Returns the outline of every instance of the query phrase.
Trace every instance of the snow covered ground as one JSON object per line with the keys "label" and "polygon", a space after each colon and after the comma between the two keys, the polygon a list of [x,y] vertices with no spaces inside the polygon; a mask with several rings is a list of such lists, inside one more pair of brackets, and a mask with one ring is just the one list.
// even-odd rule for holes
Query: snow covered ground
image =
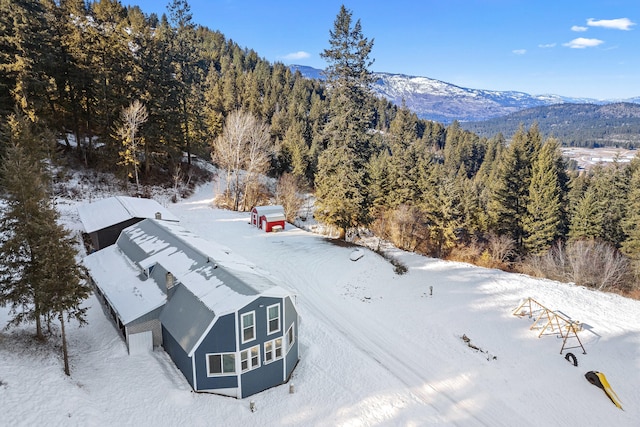
{"label": "snow covered ground", "polygon": [[[407,274],[397,276],[390,262],[365,248],[363,257],[352,256],[353,248],[335,245],[324,238],[288,225],[283,232],[267,234],[249,225],[249,214],[217,210],[211,205],[215,185],[201,186],[193,197],[168,207],[188,229],[227,247],[229,251],[295,293],[302,318],[300,329],[301,358],[290,383],[241,400],[194,392],[162,349],[147,355],[128,356],[124,342],[94,296],[89,299],[88,327],[69,327],[72,377],[65,377],[59,350],[32,342],[33,328],[0,331],[0,425],[131,426],[427,426],[431,425],[492,426],[562,425],[567,426],[637,426],[640,419],[640,302],[565,284],[394,251],[392,255],[410,268]],[[585,325],[579,334],[588,354],[577,348],[570,349],[578,358],[578,368],[567,362],[560,353],[563,339],[529,330],[533,320],[511,314],[527,296]],[[616,408],[602,390],[590,384],[583,375],[592,370],[603,372],[622,402],[623,410]],[[69,228],[81,230],[73,201],[59,204]],[[0,308],[0,325],[8,319],[6,308]],[[482,352],[467,346],[463,334]],[[257,412],[249,411],[249,402],[254,400]]]}

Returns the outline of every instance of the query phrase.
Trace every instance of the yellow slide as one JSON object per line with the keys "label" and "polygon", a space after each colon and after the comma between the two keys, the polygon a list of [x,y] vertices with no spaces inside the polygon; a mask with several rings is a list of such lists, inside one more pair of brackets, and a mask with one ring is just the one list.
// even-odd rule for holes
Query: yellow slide
{"label": "yellow slide", "polygon": [[618,408],[623,409],[621,405],[620,401],[617,395],[613,390],[607,380],[605,375],[603,373],[596,371],[590,371],[585,374],[586,379],[592,384],[602,389],[605,393],[610,399]]}
{"label": "yellow slide", "polygon": [[596,374],[600,380],[603,386],[604,391],[607,395],[618,408],[622,409],[619,399],[617,395],[613,390],[609,384],[604,374],[600,372],[596,372]]}

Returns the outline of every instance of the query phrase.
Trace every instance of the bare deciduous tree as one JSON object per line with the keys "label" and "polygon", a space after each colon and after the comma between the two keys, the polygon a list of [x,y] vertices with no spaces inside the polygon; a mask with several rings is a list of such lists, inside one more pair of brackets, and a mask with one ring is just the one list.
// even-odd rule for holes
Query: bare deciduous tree
{"label": "bare deciduous tree", "polygon": [[599,290],[607,290],[624,287],[625,279],[629,273],[629,268],[628,259],[621,254],[614,246],[606,242],[589,239],[572,241],[567,248],[567,263],[570,269],[570,278],[577,284],[595,288]]}
{"label": "bare deciduous tree", "polygon": [[286,218],[288,222],[293,223],[297,217],[304,203],[304,199],[300,194],[299,185],[296,177],[289,173],[285,173],[279,178],[276,188],[276,202],[283,206]]}
{"label": "bare deciduous tree", "polygon": [[[123,109],[120,115],[120,125],[116,130],[117,138],[122,141],[123,150],[119,152],[121,160],[118,164],[124,165],[126,167],[133,166],[137,190],[139,193],[139,182],[138,167],[140,163],[138,156],[139,147],[144,144],[144,139],[136,137],[140,126],[146,122],[148,118],[148,113],[146,107],[139,100],[135,100],[127,107]],[[129,171],[128,176],[132,177]]]}
{"label": "bare deciduous tree", "polygon": [[572,240],[566,245],[560,242],[556,243],[548,252],[542,255],[529,257],[522,266],[524,272],[531,274],[556,280],[564,280],[573,282],[577,284],[605,291],[615,289],[622,290],[629,286],[629,280],[631,271],[628,259],[622,254],[610,243],[593,239]]}
{"label": "bare deciduous tree", "polygon": [[504,235],[499,235],[491,234],[488,239],[488,247],[491,257],[494,262],[500,263],[504,263],[508,261],[515,253],[515,241],[511,237]]}
{"label": "bare deciduous tree", "polygon": [[270,143],[269,129],[267,125],[261,122],[248,112],[237,110],[230,114],[225,123],[222,134],[212,142],[212,159],[218,166],[226,171],[225,193],[233,199],[233,209],[238,211],[243,191],[245,197],[250,191],[259,187],[259,177],[268,170],[270,157],[272,150]]}

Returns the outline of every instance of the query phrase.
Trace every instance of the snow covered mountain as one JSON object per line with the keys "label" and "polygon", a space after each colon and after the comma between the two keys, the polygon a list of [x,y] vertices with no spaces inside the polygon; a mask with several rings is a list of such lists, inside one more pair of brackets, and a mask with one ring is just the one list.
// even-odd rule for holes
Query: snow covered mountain
{"label": "snow covered mountain", "polygon": [[523,92],[511,91],[495,91],[464,88],[438,80],[425,77],[409,76],[401,74],[374,73],[377,79],[373,88],[376,93],[388,99],[397,105],[401,105],[403,98],[408,107],[421,118],[448,123],[454,120],[465,121],[479,121],[502,116],[528,108],[563,103],[599,103],[595,100],[570,98],[554,95],[531,95]]}
{"label": "snow covered mountain", "polygon": [[[421,118],[450,124],[453,120],[466,121],[480,121],[502,116],[525,109],[534,107],[565,103],[582,103],[603,104],[607,102],[584,98],[573,98],[556,95],[531,95],[523,92],[511,91],[496,91],[465,88],[431,78],[379,72],[374,72],[376,79],[373,88],[375,93],[386,98],[397,105],[401,105],[402,101]],[[306,66],[292,65],[292,70],[299,70],[303,76],[310,78],[322,78],[321,70]]]}

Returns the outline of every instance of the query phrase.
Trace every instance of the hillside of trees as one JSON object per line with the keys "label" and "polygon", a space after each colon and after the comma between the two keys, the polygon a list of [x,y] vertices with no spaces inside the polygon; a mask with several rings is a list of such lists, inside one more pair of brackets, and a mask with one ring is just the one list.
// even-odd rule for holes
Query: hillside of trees
{"label": "hillside of trees", "polygon": [[[323,81],[307,79],[280,63],[270,63],[216,31],[194,24],[187,0],[172,0],[163,16],[147,15],[137,7],[123,7],[118,0],[81,1],[0,0],[0,118],[4,127],[0,142],[1,164],[10,161],[20,128],[10,123],[22,123],[54,138],[38,138],[40,145],[55,138],[65,153],[43,146],[50,158],[117,174],[139,195],[145,185],[191,179],[193,154],[213,161],[226,175],[224,194],[216,202],[221,206],[241,211],[272,200],[285,205],[289,219],[295,218],[303,190],[316,194],[315,218],[337,230],[342,239],[369,231],[401,248],[432,256],[525,272],[602,289],[631,293],[638,288],[640,269],[640,161],[596,167],[581,175],[568,171],[559,149],[564,137],[547,135],[537,123],[518,125],[508,144],[501,132],[487,137],[463,129],[458,121],[448,125],[422,120],[404,106],[397,107],[374,95],[370,89],[373,40],[365,37],[361,23],[344,6],[339,10],[322,56],[328,64]],[[258,178],[266,174],[279,180],[275,191]]]}
{"label": "hillside of trees", "polygon": [[552,136],[561,141],[564,146],[596,148],[601,147],[614,147],[631,149],[640,147],[640,105],[633,103],[617,103],[601,105],[595,104],[572,104],[567,103],[548,106],[530,108],[501,117],[479,122],[467,122],[460,124],[463,128],[479,135],[489,137],[501,133],[508,139],[517,132],[519,126],[523,125],[527,127],[537,123],[542,134],[546,136]]}

